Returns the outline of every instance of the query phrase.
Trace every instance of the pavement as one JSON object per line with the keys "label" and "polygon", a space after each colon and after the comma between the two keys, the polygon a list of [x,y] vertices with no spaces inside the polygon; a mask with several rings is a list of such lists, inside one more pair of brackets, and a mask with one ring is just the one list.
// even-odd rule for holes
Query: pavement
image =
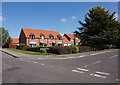
{"label": "pavement", "polygon": [[[47,58],[41,59],[37,57],[26,57],[22,55],[21,54],[22,58],[14,58],[14,57],[3,52],[2,53],[2,57],[3,57],[2,61],[3,69],[3,83],[118,83],[120,80],[118,77],[118,56],[118,49],[111,49],[113,50],[109,50],[94,52],[89,52],[71,55],[67,55],[60,59],[60,56],[55,57],[57,58],[51,58],[53,59]],[[75,58],[70,58],[72,57],[77,57]],[[80,57],[81,56],[83,57]]]}
{"label": "pavement", "polygon": [[28,59],[26,58],[32,59],[36,58],[37,59],[67,59],[80,58],[88,56],[92,55],[90,56],[100,54],[108,52],[111,52],[111,50],[107,50],[97,51],[88,52],[80,53],[72,54],[58,55],[34,55],[26,54],[14,51],[6,49],[0,49],[0,51],[1,51],[8,54],[9,55],[10,55],[16,58],[24,58]]}

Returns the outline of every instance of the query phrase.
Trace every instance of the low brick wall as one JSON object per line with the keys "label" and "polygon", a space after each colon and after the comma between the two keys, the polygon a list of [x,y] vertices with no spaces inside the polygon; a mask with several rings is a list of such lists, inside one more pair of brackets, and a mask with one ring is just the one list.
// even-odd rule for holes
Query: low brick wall
{"label": "low brick wall", "polygon": [[9,44],[9,48],[16,49],[17,49],[18,46],[17,45]]}

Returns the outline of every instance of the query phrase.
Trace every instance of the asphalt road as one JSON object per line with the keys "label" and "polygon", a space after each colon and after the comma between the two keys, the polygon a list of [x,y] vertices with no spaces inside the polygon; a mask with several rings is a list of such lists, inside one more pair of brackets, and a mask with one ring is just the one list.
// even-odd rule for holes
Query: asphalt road
{"label": "asphalt road", "polygon": [[[118,50],[116,49],[114,50],[110,50],[109,52],[97,53],[96,52],[92,53],[87,56],[83,57],[63,59],[39,59],[31,58],[33,59],[26,58],[28,59],[20,58],[15,58],[7,54],[3,53],[2,54],[3,60],[2,58],[3,72],[2,76],[3,80],[3,83],[116,83],[119,81],[118,76]],[[85,55],[84,53],[83,56]]]}

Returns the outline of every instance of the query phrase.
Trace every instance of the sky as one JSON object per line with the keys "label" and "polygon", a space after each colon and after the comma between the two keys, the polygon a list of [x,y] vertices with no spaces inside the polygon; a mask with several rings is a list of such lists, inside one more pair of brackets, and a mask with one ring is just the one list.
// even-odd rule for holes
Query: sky
{"label": "sky", "polygon": [[88,11],[90,9],[96,6],[101,6],[105,8],[106,10],[110,10],[111,14],[112,13],[116,11],[116,17],[118,14],[118,3],[116,2],[3,2],[2,5],[2,17],[0,17],[0,20],[2,20],[2,27],[4,27],[9,33],[12,38],[19,38],[19,35],[22,28],[29,28],[33,29],[48,30],[59,31],[62,35],[65,33],[70,33],[70,34],[74,32],[80,25],[78,22],[79,20],[83,22],[84,22],[85,15]]}

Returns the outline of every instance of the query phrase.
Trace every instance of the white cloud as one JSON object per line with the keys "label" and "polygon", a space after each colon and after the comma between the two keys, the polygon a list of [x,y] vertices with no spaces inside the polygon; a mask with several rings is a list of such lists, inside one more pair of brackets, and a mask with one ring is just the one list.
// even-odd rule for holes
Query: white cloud
{"label": "white cloud", "polygon": [[72,16],[72,20],[75,20],[77,18],[74,16]]}
{"label": "white cloud", "polygon": [[66,19],[64,18],[60,20],[63,22],[66,22]]}
{"label": "white cloud", "polygon": [[6,18],[1,16],[0,17],[0,21],[6,21]]}

